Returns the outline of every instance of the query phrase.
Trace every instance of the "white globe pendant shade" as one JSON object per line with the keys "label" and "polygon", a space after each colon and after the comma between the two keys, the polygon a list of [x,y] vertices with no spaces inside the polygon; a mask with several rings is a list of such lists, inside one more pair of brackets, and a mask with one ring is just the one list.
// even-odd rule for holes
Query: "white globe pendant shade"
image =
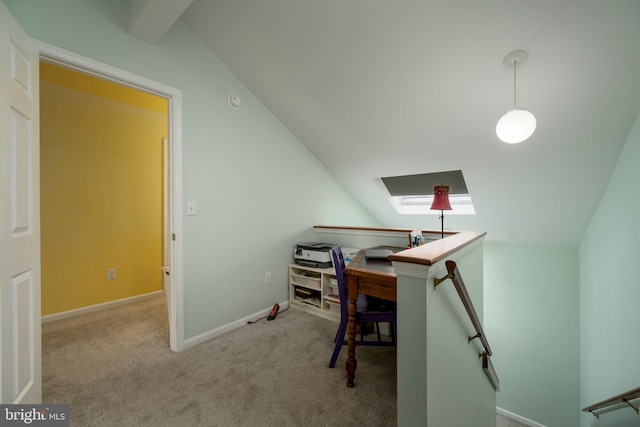
{"label": "white globe pendant shade", "polygon": [[496,126],[496,133],[499,139],[506,143],[519,143],[529,138],[533,133],[535,131],[537,122],[535,117],[530,111],[523,109],[514,109],[504,114],[499,120]]}

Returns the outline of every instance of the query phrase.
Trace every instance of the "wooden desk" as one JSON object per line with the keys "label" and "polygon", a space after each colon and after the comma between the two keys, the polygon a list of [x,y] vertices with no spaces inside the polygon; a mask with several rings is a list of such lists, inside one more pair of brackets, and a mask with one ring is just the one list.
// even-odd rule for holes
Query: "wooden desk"
{"label": "wooden desk", "polygon": [[[348,287],[349,310],[348,327],[348,354],[346,363],[347,375],[347,387],[353,387],[357,362],[355,357],[356,315],[356,301],[359,293],[392,301],[397,301],[397,278],[391,262],[386,260],[367,260],[365,255],[366,249],[359,251],[346,268]],[[389,249],[395,252],[403,250],[407,248],[381,246],[374,249]]]}

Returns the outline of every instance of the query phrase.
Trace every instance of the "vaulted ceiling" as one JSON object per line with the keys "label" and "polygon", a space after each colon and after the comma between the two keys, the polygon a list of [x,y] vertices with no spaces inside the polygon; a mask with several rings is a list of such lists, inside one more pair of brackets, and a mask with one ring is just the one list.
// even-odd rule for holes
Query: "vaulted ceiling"
{"label": "vaulted ceiling", "polygon": [[[400,216],[392,207],[379,177],[462,170],[477,215],[472,216],[446,215],[445,226],[450,229],[487,231],[489,239],[532,244],[577,245],[602,196],[625,141],[640,110],[640,4],[637,0],[488,0],[480,2],[467,0],[322,0],[184,0],[173,2],[158,0],[132,0],[131,5],[131,33],[153,42],[177,19],[181,19],[270,111],[320,160],[362,204],[386,226],[439,228],[437,216]],[[503,58],[516,48],[528,51],[528,60],[517,69],[517,105],[534,112],[538,123],[534,136],[521,144],[507,145],[496,138],[495,125],[502,114],[513,107],[513,71],[503,66]],[[145,25],[157,21],[164,26]]]}

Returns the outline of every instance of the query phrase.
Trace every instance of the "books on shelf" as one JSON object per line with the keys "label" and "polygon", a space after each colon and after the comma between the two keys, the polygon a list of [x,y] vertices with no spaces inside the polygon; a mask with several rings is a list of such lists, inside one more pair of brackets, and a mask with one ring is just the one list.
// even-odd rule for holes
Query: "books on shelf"
{"label": "books on shelf", "polygon": [[319,298],[313,297],[301,300],[304,303],[318,307],[320,306],[320,302]]}
{"label": "books on shelf", "polygon": [[320,306],[320,293],[321,292],[301,287],[295,287],[294,294],[294,298],[298,301],[312,305],[316,306]]}
{"label": "books on shelf", "polygon": [[305,288],[299,287],[295,287],[295,296],[300,298],[302,299],[310,297],[313,293],[315,291]]}
{"label": "books on shelf", "polygon": [[329,294],[325,296],[325,299],[339,304],[340,302],[340,300],[339,295],[335,294]]}

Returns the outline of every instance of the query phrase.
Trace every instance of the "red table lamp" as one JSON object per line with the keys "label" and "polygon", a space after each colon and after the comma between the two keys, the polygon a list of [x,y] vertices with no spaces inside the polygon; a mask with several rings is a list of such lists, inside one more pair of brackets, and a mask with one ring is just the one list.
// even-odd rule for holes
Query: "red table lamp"
{"label": "red table lamp", "polygon": [[430,210],[441,210],[441,237],[444,238],[444,210],[452,210],[449,200],[448,193],[449,195],[449,186],[445,185],[434,185],[434,198]]}

